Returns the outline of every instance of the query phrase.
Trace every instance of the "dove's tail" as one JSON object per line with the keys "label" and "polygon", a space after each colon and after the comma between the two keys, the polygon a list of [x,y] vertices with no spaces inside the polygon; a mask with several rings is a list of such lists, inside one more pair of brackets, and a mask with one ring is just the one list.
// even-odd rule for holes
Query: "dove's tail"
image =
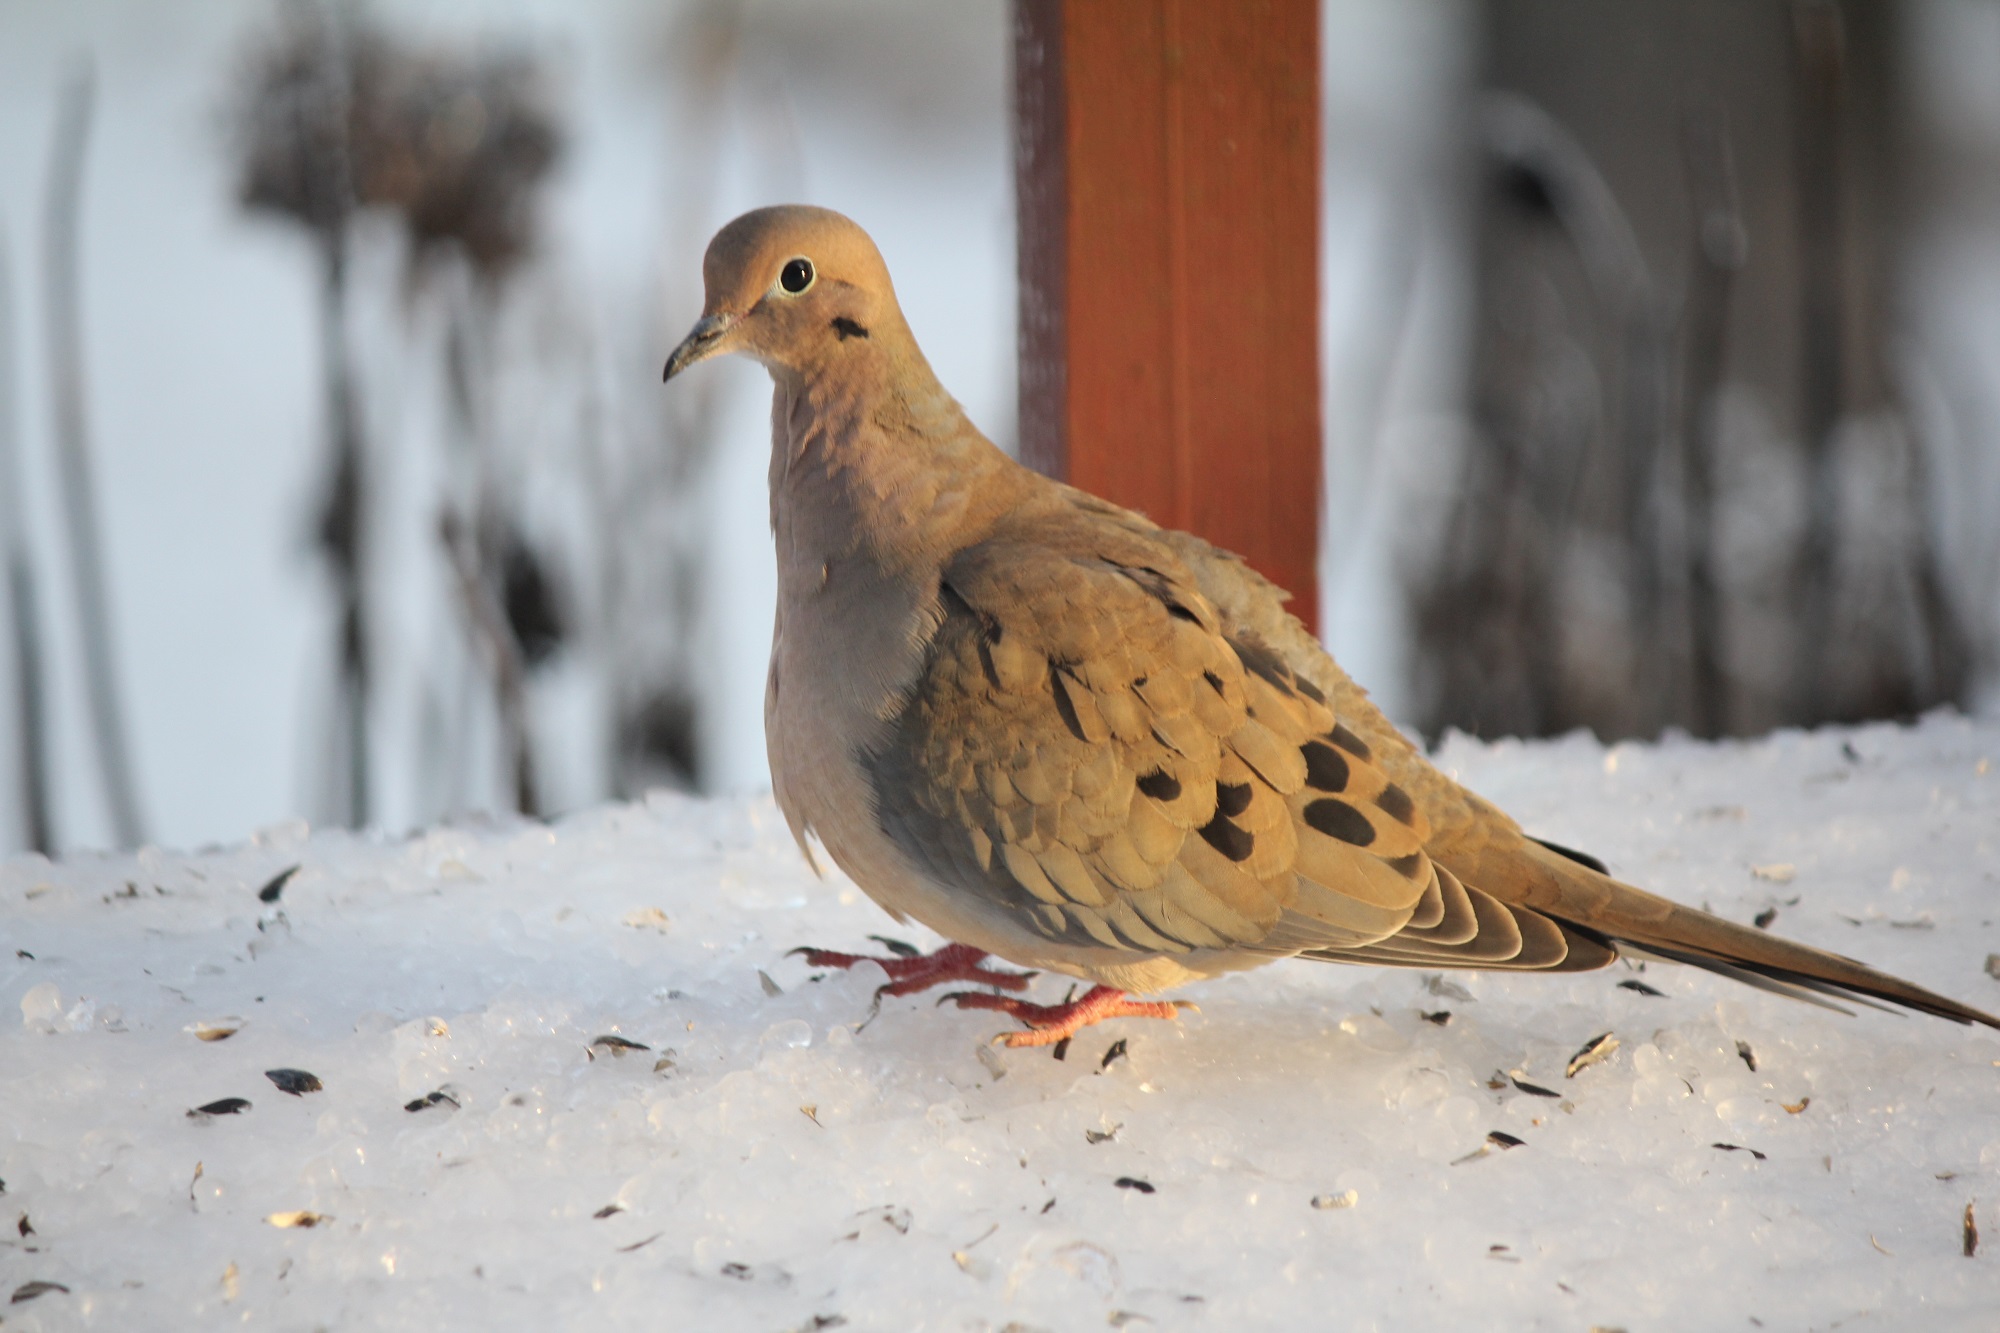
{"label": "dove's tail", "polygon": [[1566,924],[1604,938],[1626,956],[1654,957],[1695,966],[1752,986],[1826,1006],[1829,997],[1882,1007],[1885,1002],[1966,1024],[1977,1023],[2000,1030],[2000,1018],[1843,957],[1689,908],[1610,878],[1597,860],[1556,845],[1530,843],[1506,856],[1503,866],[1486,857],[1470,879],[1509,902],[1520,902]]}

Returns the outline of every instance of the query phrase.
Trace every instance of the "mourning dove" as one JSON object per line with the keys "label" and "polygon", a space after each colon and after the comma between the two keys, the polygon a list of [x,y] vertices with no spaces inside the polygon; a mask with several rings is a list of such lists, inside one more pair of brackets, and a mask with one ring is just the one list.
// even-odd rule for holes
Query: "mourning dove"
{"label": "mourning dove", "polygon": [[[1802,998],[1844,994],[2000,1028],[1996,1018],[1862,965],[1685,907],[1614,880],[1594,858],[1529,838],[1511,818],[1435,769],[1387,720],[1284,606],[1287,595],[1225,551],[1016,464],[977,430],[934,376],[900,311],[884,260],[860,226],[823,208],[779,207],[752,211],[722,228],[705,253],[705,312],[665,365],[666,379],[711,356],[739,352],[764,364],[775,384],[770,485],[779,599],[766,697],[766,738],[776,798],[803,850],[810,834],[878,904],[955,942],[929,957],[881,959],[898,994],[954,978],[1018,989],[1027,978],[986,969],[985,955],[1095,983],[1080,1000],[1046,1007],[983,991],[950,997],[1023,1020],[1009,1044],[1053,1043],[1106,1016],[1173,1016],[1178,1006],[1125,998],[1288,958],[1409,967],[1571,972],[1605,967],[1623,954],[1679,961]],[[852,964],[856,956],[809,951],[815,964]]]}

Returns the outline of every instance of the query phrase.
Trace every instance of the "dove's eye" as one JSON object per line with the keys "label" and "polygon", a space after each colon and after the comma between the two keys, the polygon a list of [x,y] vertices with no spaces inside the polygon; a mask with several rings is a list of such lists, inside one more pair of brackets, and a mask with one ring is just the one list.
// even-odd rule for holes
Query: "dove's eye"
{"label": "dove's eye", "polygon": [[815,275],[814,269],[810,261],[802,257],[790,259],[784,266],[780,275],[780,285],[785,292],[792,294],[800,294],[812,285]]}

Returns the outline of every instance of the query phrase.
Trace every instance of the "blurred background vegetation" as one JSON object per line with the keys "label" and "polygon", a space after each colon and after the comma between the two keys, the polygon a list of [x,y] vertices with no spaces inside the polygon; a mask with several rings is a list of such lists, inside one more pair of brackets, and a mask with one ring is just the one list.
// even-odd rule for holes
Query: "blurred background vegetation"
{"label": "blurred background vegetation", "polygon": [[[848,211],[882,242],[920,341],[978,423],[1011,448],[1015,383],[1008,6],[893,0],[503,0],[475,6],[226,0],[177,7],[0,0],[0,626],[0,851],[234,839],[287,817],[397,829],[494,813],[548,814],[661,785],[722,792],[764,785],[760,706],[773,591],[763,493],[768,391],[756,367],[720,365],[662,392],[658,364],[699,308],[699,255],[713,228],[750,205],[800,199]],[[2000,79],[2000,8],[1977,0],[1326,0],[1322,373],[1330,525],[1322,541],[1322,620],[1334,650],[1397,718],[1429,734],[1735,734],[2000,701]]]}

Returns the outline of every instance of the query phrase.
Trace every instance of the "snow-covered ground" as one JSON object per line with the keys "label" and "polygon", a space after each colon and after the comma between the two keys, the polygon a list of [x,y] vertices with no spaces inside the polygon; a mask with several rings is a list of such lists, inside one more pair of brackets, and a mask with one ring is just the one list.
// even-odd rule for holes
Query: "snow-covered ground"
{"label": "snow-covered ground", "polygon": [[[992,1049],[996,1017],[896,999],[866,1024],[875,969],[819,977],[785,950],[803,942],[858,948],[892,925],[839,875],[815,883],[769,802],[673,799],[596,810],[554,825],[450,829],[395,842],[281,826],[240,847],[0,867],[0,992],[21,1016],[0,1035],[0,1320],[13,1329],[257,1327],[300,1330],[494,1328],[947,1329],[1507,1327],[1990,1329],[2000,1306],[2000,1035],[1921,1017],[1841,1016],[1670,967],[1514,980],[1284,964],[1189,991],[1203,1007],[1176,1025],[1126,1020],[1087,1032],[1066,1055]],[[2000,723],[1939,718],[1727,745],[1447,744],[1440,760],[1551,838],[1596,849],[1628,878],[1811,942],[1853,954],[1972,1003],[2000,1009],[1987,959],[2000,945]],[[1566,1078],[1571,1055],[1608,1031],[1616,1052]],[[290,1096],[265,1071],[306,1070],[320,1088]],[[1965,1257],[1966,1208],[1987,1242]],[[297,864],[273,902],[258,890]],[[188,1114],[237,1097],[236,1113]]]}

